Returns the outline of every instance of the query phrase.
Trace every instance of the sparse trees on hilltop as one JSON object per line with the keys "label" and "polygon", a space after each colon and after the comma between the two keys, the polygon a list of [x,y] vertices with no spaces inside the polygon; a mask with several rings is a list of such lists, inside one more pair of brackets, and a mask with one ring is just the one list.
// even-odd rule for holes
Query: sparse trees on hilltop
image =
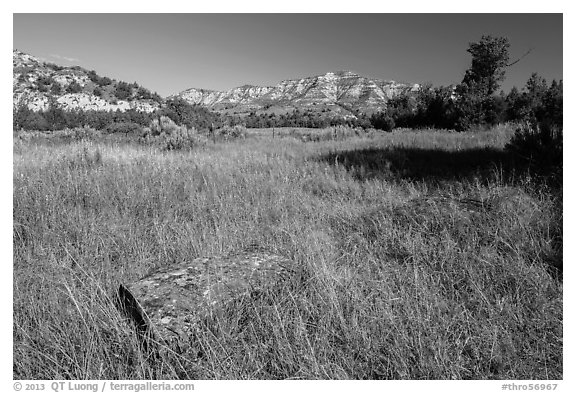
{"label": "sparse trees on hilltop", "polygon": [[92,70],[87,73],[88,78],[94,83],[98,84],[100,78],[94,70]]}
{"label": "sparse trees on hilltop", "polygon": [[143,87],[138,87],[136,94],[136,98],[139,99],[152,99],[152,95],[150,91],[147,89]]}
{"label": "sparse trees on hilltop", "polygon": [[82,87],[78,82],[74,80],[67,86],[66,91],[68,93],[72,93],[72,94],[76,93],[80,93],[82,91]]}
{"label": "sparse trees on hilltop", "polygon": [[61,95],[62,93],[62,89],[60,84],[56,82],[54,82],[51,87],[50,89],[50,93],[53,95]]}
{"label": "sparse trees on hilltop", "polygon": [[131,98],[132,96],[132,85],[122,81],[120,81],[116,86],[114,93],[117,99],[123,100],[127,100]]}
{"label": "sparse trees on hilltop", "polygon": [[113,80],[107,77],[102,77],[100,78],[93,82],[99,85],[97,86],[104,87],[112,84]]}

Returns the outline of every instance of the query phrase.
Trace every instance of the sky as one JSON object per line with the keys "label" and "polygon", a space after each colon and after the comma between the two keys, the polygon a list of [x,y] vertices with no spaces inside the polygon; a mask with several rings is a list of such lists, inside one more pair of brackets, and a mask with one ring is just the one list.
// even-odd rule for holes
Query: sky
{"label": "sky", "polygon": [[373,14],[13,14],[13,48],[61,65],[79,65],[100,75],[140,84],[165,97],[191,87],[218,90],[225,90],[246,84],[272,86],[283,80],[323,74],[329,71],[349,70],[368,77],[402,82],[444,85],[459,83],[471,62],[468,45],[486,35],[507,37],[511,45],[509,50],[511,62],[531,50],[520,62],[508,68],[502,89],[508,91],[513,86],[523,87],[533,71],[548,79],[563,79],[563,14]]}

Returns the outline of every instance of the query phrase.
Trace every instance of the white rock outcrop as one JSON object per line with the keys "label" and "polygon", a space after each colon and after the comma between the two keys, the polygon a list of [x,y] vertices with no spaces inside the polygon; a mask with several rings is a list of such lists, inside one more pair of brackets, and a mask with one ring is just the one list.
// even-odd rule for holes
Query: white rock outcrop
{"label": "white rock outcrop", "polygon": [[[86,70],[79,67],[59,67],[17,50],[13,50],[13,108],[25,103],[30,110],[37,111],[47,110],[52,100],[59,104],[65,110],[76,110],[74,109],[105,111],[123,111],[134,109],[144,112],[152,112],[159,108],[160,104],[153,100],[133,100],[127,101],[119,100],[112,102],[106,100],[93,94],[95,86],[91,81]],[[42,80],[49,80],[51,85],[58,84],[60,88],[60,94],[55,94],[49,91],[47,87],[43,85]],[[69,93],[65,91],[74,81],[79,85],[82,91],[77,93]]]}
{"label": "white rock outcrop", "polygon": [[268,105],[275,105],[301,107],[309,107],[319,105],[336,107],[336,111],[342,106],[355,109],[378,108],[384,107],[389,99],[402,92],[416,89],[418,85],[413,85],[367,78],[350,71],[339,71],[306,78],[285,80],[273,87],[243,86],[225,91],[219,91],[191,88],[176,95],[193,104],[198,104],[217,109],[221,106],[227,107],[239,105],[245,105],[258,108]]}

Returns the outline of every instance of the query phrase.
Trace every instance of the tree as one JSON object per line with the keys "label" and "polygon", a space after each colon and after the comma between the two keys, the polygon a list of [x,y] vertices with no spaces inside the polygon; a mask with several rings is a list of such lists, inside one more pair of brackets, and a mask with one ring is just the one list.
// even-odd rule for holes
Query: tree
{"label": "tree", "polygon": [[112,84],[112,80],[110,78],[106,77],[101,77],[103,78],[98,78],[96,82],[100,87],[108,86],[108,85]]}
{"label": "tree", "polygon": [[[407,92],[404,92],[388,100],[386,110],[386,117],[382,114],[376,114],[371,117],[370,121],[374,128],[380,129],[389,130],[389,124],[395,124],[391,127],[397,126],[398,127],[411,127],[415,126],[414,121],[417,110],[417,99],[412,95]],[[391,123],[388,118],[393,119]]]}
{"label": "tree", "polygon": [[68,93],[78,93],[82,91],[82,87],[78,82],[74,80],[67,86],[66,91]]}
{"label": "tree", "polygon": [[30,116],[32,112],[25,103],[21,102],[13,111],[13,129],[18,130],[22,128],[26,128],[26,119]]}
{"label": "tree", "polygon": [[190,128],[193,127],[199,130],[208,129],[213,124],[217,126],[221,124],[221,120],[218,114],[210,111],[205,108],[198,105],[191,105],[183,99],[179,97],[175,97],[166,101],[165,106],[160,110],[158,114],[168,117],[177,124],[181,125],[185,125]]}
{"label": "tree", "polygon": [[553,80],[550,87],[545,94],[542,101],[543,106],[543,110],[541,115],[553,124],[563,129],[563,82],[561,79],[559,83],[555,80]]}
{"label": "tree", "polygon": [[506,105],[506,119],[510,121],[514,121],[522,119],[522,108],[523,106],[522,101],[522,97],[517,87],[515,85],[510,91],[506,97],[505,101]]}
{"label": "tree", "polygon": [[28,130],[32,130],[45,131],[49,129],[49,124],[42,114],[39,112],[35,112],[31,111],[27,117],[23,126],[24,129]]}
{"label": "tree", "polygon": [[50,85],[55,82],[54,81],[53,78],[49,76],[45,76],[43,75],[38,77],[37,82],[38,86],[46,86],[46,87]]}
{"label": "tree", "polygon": [[395,127],[395,123],[393,118],[386,112],[378,112],[373,114],[370,118],[370,122],[372,126],[376,129],[387,131],[391,131]]}
{"label": "tree", "polygon": [[505,76],[505,70],[508,65],[509,58],[508,49],[510,45],[508,39],[504,37],[494,37],[483,35],[480,41],[469,45],[467,52],[472,55],[472,62],[462,81],[456,88],[455,113],[457,117],[455,123],[456,129],[461,130],[467,129],[474,125],[487,124],[493,124],[501,117],[501,113],[496,113],[497,108],[502,108],[501,104],[497,106],[494,96]]}
{"label": "tree", "polygon": [[125,82],[120,81],[117,85],[114,94],[118,99],[122,100],[126,100],[132,97],[132,86],[129,84]]}
{"label": "tree", "polygon": [[548,89],[546,80],[540,76],[536,73],[532,73],[526,84],[525,88],[528,99],[530,103],[530,107],[536,107],[542,105],[542,101]]}
{"label": "tree", "polygon": [[147,89],[143,87],[139,87],[137,90],[136,97],[139,99],[151,99],[152,97],[152,96],[151,92]]}
{"label": "tree", "polygon": [[55,100],[51,100],[49,104],[48,110],[44,112],[43,116],[48,123],[51,130],[59,130],[64,129],[67,125],[66,117],[64,111],[61,107]]}
{"label": "tree", "polygon": [[56,95],[61,95],[62,93],[61,85],[57,82],[54,82],[52,85],[50,90],[51,94]]}
{"label": "tree", "polygon": [[505,77],[505,68],[507,67],[509,59],[508,49],[510,45],[508,39],[504,37],[493,37],[489,36],[482,36],[480,41],[476,43],[470,43],[468,51],[472,56],[472,62],[471,66],[466,72],[462,82],[470,86],[474,83],[475,87],[485,96],[490,96],[496,92]]}
{"label": "tree", "polygon": [[428,102],[426,107],[425,126],[437,128],[454,128],[454,107],[452,97],[454,91],[453,86],[441,86],[433,89],[432,96]]}

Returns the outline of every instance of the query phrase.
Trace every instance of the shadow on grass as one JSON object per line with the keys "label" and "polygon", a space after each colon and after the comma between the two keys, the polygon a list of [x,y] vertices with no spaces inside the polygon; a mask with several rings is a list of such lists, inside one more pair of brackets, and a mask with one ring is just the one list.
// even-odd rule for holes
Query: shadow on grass
{"label": "shadow on grass", "polygon": [[[506,183],[513,182],[523,176],[529,171],[533,175],[539,176],[548,183],[550,181],[557,182],[558,173],[547,168],[530,165],[513,153],[501,149],[491,148],[477,148],[454,151],[431,149],[394,147],[392,148],[372,148],[357,150],[334,152],[320,156],[319,160],[335,165],[341,165],[358,180],[381,179],[393,179],[422,180],[433,182],[454,180],[459,181],[476,178],[482,181],[489,181],[497,177]],[[561,167],[560,169],[560,184],[561,182]]]}
{"label": "shadow on grass", "polygon": [[360,181],[374,179],[420,181],[442,188],[445,181],[478,181],[482,184],[489,186],[496,181],[512,186],[521,185],[530,176],[531,192],[540,189],[551,195],[554,200],[555,206],[553,210],[555,226],[552,230],[555,243],[550,253],[544,258],[552,274],[562,280],[563,265],[562,252],[562,155],[549,155],[529,160],[511,151],[493,148],[477,148],[455,151],[432,149],[397,147],[387,147],[335,152],[323,155],[319,159],[332,165],[344,167],[353,177]]}

